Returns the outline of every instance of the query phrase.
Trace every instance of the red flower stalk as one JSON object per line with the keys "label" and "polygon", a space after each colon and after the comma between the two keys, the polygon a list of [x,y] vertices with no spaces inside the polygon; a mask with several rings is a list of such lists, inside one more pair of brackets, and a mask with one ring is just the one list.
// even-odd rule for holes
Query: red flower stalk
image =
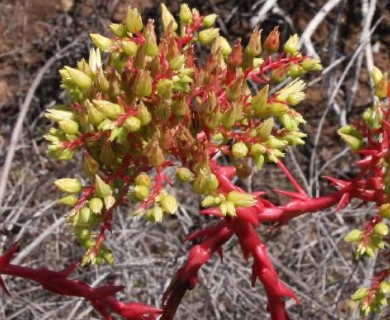
{"label": "red flower stalk", "polygon": [[[116,314],[121,316],[126,319],[131,320],[152,320],[157,318],[164,310],[143,304],[137,303],[125,303],[120,301],[115,298],[115,294],[123,289],[123,286],[110,285],[93,288],[84,282],[77,280],[72,280],[68,278],[69,276],[78,265],[78,263],[74,263],[64,270],[59,272],[50,270],[45,268],[35,269],[11,264],[10,262],[18,246],[13,245],[10,250],[0,257],[0,275],[8,275],[19,277],[39,283],[44,289],[60,295],[80,297],[90,301],[95,310],[104,316],[108,320],[113,319],[110,314],[109,310]],[[6,293],[10,294],[0,276],[0,284]]]}

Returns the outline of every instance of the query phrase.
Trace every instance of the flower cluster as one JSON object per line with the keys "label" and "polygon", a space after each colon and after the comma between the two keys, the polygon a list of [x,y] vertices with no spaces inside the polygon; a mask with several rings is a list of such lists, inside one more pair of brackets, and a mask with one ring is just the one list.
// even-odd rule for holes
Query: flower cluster
{"label": "flower cluster", "polygon": [[[169,166],[177,166],[177,181],[191,184],[197,193],[204,195],[203,206],[208,207],[218,206],[223,216],[235,217],[237,209],[255,205],[255,196],[239,191],[224,192],[209,161],[216,155],[224,155],[230,158],[239,177],[244,178],[251,174],[250,158],[260,170],[265,162],[277,162],[288,146],[302,144],[305,135],[299,128],[306,120],[293,108],[305,98],[305,83],[299,78],[306,73],[322,69],[318,61],[303,56],[298,51],[298,39],[295,34],[284,45],[282,55],[278,52],[280,44],[279,33],[277,27],[262,41],[261,31],[255,28],[245,48],[238,40],[232,47],[214,26],[216,15],[201,16],[198,11],[183,4],[180,11],[180,23],[176,22],[171,13],[162,5],[163,34],[158,42],[152,19],[144,25],[137,10],[129,7],[126,23],[109,25],[115,36],[109,38],[96,34],[90,35],[97,49],[91,49],[88,61],[81,59],[76,68],[66,67],[61,70],[62,86],[69,94],[70,102],[47,111],[47,117],[59,124],[45,136],[50,141],[49,154],[60,160],[69,160],[78,149],[84,151],[84,170],[88,180],[66,178],[56,181],[57,187],[68,194],[59,201],[73,208],[67,221],[74,226],[77,239],[88,250],[83,263],[113,262],[113,255],[103,244],[105,231],[110,229],[113,208],[129,199],[140,204],[135,216],[143,216],[152,221],[161,222],[165,214],[174,214],[178,207],[175,197],[164,190],[164,184],[170,183],[163,170]],[[198,44],[210,47],[211,53],[205,61],[197,61],[195,50]],[[276,93],[270,94],[270,86],[280,83],[284,84]],[[256,85],[261,87],[256,93]],[[100,227],[100,233],[94,231]]]}

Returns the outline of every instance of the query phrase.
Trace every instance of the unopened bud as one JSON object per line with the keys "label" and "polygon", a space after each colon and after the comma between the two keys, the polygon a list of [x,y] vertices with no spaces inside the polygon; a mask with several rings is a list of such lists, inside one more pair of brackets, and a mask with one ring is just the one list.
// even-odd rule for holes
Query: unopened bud
{"label": "unopened bud", "polygon": [[64,68],[71,79],[76,86],[82,90],[84,90],[88,89],[91,85],[92,81],[90,77],[81,71],[77,69],[75,69],[67,66]]}
{"label": "unopened bud", "polygon": [[123,50],[126,54],[128,56],[132,57],[136,55],[138,48],[137,44],[132,41],[124,40],[122,42],[122,46]]}
{"label": "unopened bud", "polygon": [[383,78],[383,74],[381,70],[378,68],[374,66],[372,72],[372,77],[374,85],[377,86],[382,79]]}
{"label": "unopened bud", "polygon": [[151,121],[152,120],[152,116],[148,109],[143,102],[140,102],[139,107],[138,105],[137,117],[140,121],[142,126],[148,125]]}
{"label": "unopened bud", "polygon": [[232,49],[228,41],[224,37],[220,36],[218,36],[214,41],[212,46],[211,51],[214,55],[215,54],[220,50],[221,51],[223,56],[225,57],[229,55],[232,51]]}
{"label": "unopened bud", "polygon": [[134,189],[134,194],[138,200],[142,201],[146,199],[149,195],[149,191],[148,187],[141,185],[136,185]]}
{"label": "unopened bud", "polygon": [[64,179],[59,179],[54,182],[55,185],[62,191],[69,193],[78,193],[80,192],[82,187],[80,182],[78,179],[66,178],[62,178]]}
{"label": "unopened bud", "polygon": [[362,138],[359,132],[353,127],[349,125],[346,125],[342,127],[337,131],[340,136],[349,147],[353,150],[358,150],[362,147],[363,143]]}
{"label": "unopened bud", "polygon": [[140,69],[137,73],[135,80],[135,82],[132,88],[134,94],[140,97],[147,97],[151,95],[152,91],[152,84],[153,80],[150,74],[150,71],[146,71],[145,69]]}
{"label": "unopened bud", "polygon": [[290,105],[295,106],[297,105],[304,100],[306,96],[304,92],[294,92],[296,93],[292,93],[288,96],[287,101]]}
{"label": "unopened bud", "polygon": [[93,213],[98,214],[100,214],[102,212],[103,206],[104,205],[102,200],[100,198],[96,198],[96,197],[89,200],[89,207]]}
{"label": "unopened bud", "polygon": [[186,99],[182,99],[175,101],[172,105],[172,111],[175,115],[179,117],[183,117],[189,114],[189,107],[186,101]]}
{"label": "unopened bud", "polygon": [[207,45],[214,41],[214,40],[219,34],[219,29],[217,28],[208,28],[210,29],[206,29],[199,32],[198,38],[200,43],[204,45]]}
{"label": "unopened bud", "polygon": [[241,142],[237,142],[239,143],[235,143],[232,147],[232,154],[234,158],[241,158],[245,157],[248,153],[248,148],[245,143]]}
{"label": "unopened bud", "polygon": [[87,175],[89,175],[94,176],[97,172],[99,169],[99,165],[95,159],[88,153],[87,152],[84,158],[84,170]]}
{"label": "unopened bud", "polygon": [[255,163],[257,170],[261,170],[264,164],[265,160],[265,156],[262,154],[258,154],[257,156],[256,154],[254,158],[255,162]]}
{"label": "unopened bud", "polygon": [[252,97],[251,101],[251,105],[255,115],[260,116],[264,114],[267,105],[268,97],[269,86],[268,84],[262,88],[256,95],[257,96]]}
{"label": "unopened bud", "polygon": [[207,175],[204,181],[205,186],[207,190],[211,192],[212,191],[216,190],[218,188],[219,184],[217,177],[213,174],[212,173],[208,175]]}
{"label": "unopened bud", "polygon": [[257,133],[260,138],[264,140],[267,140],[271,134],[274,127],[274,119],[272,118],[268,118],[261,123],[257,130]]}
{"label": "unopened bud", "polygon": [[321,71],[322,69],[322,67],[319,61],[315,59],[307,58],[309,59],[305,59],[302,63],[302,67],[306,72],[315,71]]}
{"label": "unopened bud", "polygon": [[138,118],[131,116],[125,120],[124,125],[128,130],[130,133],[135,132],[139,130],[141,126],[141,122]]}
{"label": "unopened bud", "polygon": [[95,175],[95,192],[96,196],[103,199],[107,196],[112,194],[112,190],[110,186],[110,185],[105,182],[97,175]]}
{"label": "unopened bud", "polygon": [[163,210],[168,213],[170,214],[174,214],[178,209],[178,204],[176,199],[174,196],[167,194],[165,195],[163,195],[160,201],[160,204]]}
{"label": "unopened bud", "polygon": [[164,211],[161,207],[154,207],[154,208],[148,211],[147,218],[152,221],[156,223],[161,223],[163,219],[163,215]]}
{"label": "unopened bud", "polygon": [[142,171],[135,179],[135,184],[140,186],[144,186],[148,188],[152,185],[152,182],[149,175],[147,173],[143,172]]}
{"label": "unopened bud", "polygon": [[77,203],[78,201],[78,197],[75,195],[71,194],[71,195],[66,196],[58,200],[59,203],[66,205],[70,207],[74,207]]}
{"label": "unopened bud", "polygon": [[142,17],[136,8],[133,8],[129,7],[127,13],[126,22],[127,28],[130,33],[134,34],[138,32],[142,31],[143,27]]}
{"label": "unopened bud", "polygon": [[289,54],[294,55],[296,54],[299,46],[299,39],[297,34],[293,34],[295,35],[290,36],[288,40],[285,44],[284,47],[284,51]]}
{"label": "unopened bud", "polygon": [[252,33],[248,44],[245,49],[246,54],[247,54],[251,57],[256,57],[260,55],[262,51],[261,40],[261,31],[260,31],[257,26]]}
{"label": "unopened bud", "polygon": [[279,49],[280,41],[280,33],[278,29],[278,26],[276,26],[270,33],[267,37],[264,43],[264,48],[267,52],[271,53],[275,52]]}
{"label": "unopened bud", "polygon": [[351,297],[352,300],[357,301],[361,300],[368,296],[369,292],[369,289],[367,288],[359,288]]}
{"label": "unopened bud", "polygon": [[289,73],[290,77],[294,78],[298,78],[304,75],[305,74],[305,70],[300,66],[296,64],[292,64],[289,69]]}
{"label": "unopened bud", "polygon": [[78,239],[82,240],[86,240],[90,238],[91,234],[91,232],[89,228],[81,227],[76,227],[75,229],[75,233]]}
{"label": "unopened bud", "polygon": [[108,195],[104,197],[103,202],[104,200],[104,205],[107,210],[111,209],[114,205],[116,201],[114,196],[112,195]]}
{"label": "unopened bud", "polygon": [[374,232],[380,236],[387,236],[389,232],[389,229],[387,225],[383,222],[378,222],[374,227]]}
{"label": "unopened bud", "polygon": [[234,66],[240,66],[243,60],[243,49],[240,41],[238,40],[237,40],[234,45],[232,50],[228,57],[228,63]]}
{"label": "unopened bud", "polygon": [[208,28],[212,27],[215,23],[218,16],[217,14],[208,14],[210,15],[206,15],[203,19],[203,21],[202,21],[204,26]]}
{"label": "unopened bud", "polygon": [[390,293],[390,282],[386,280],[384,280],[380,283],[379,288],[379,289],[383,294],[387,294]]}
{"label": "unopened bud", "polygon": [[161,17],[164,30],[165,31],[167,31],[171,26],[173,29],[175,32],[178,27],[178,25],[170,11],[169,11],[165,5],[166,4],[161,4]]}
{"label": "unopened bud", "polygon": [[173,84],[172,80],[168,79],[161,79],[157,84],[157,95],[161,98],[169,99],[172,95],[172,90]]}
{"label": "unopened bud", "polygon": [[359,242],[362,238],[363,232],[357,229],[355,229],[350,232],[349,232],[347,236],[345,236],[344,240],[347,242]]}
{"label": "unopened bud", "polygon": [[108,249],[104,250],[103,255],[104,260],[110,265],[113,265],[114,261],[114,255],[111,250],[106,250]]}
{"label": "unopened bud", "polygon": [[153,57],[157,55],[159,51],[159,48],[157,44],[156,33],[155,35],[153,20],[149,20],[149,21],[144,30],[143,35],[145,39],[145,43],[143,47],[144,53],[148,56]]}
{"label": "unopened bud", "polygon": [[83,222],[88,223],[90,222],[91,215],[91,211],[88,207],[85,207],[81,208],[80,212],[80,216]]}
{"label": "unopened bud", "polygon": [[101,52],[107,52],[110,48],[112,45],[112,40],[99,34],[90,34],[90,36],[94,45],[99,48]]}
{"label": "unopened bud", "polygon": [[117,119],[120,114],[123,113],[123,109],[120,105],[104,100],[96,100],[96,99],[92,101],[94,106],[101,112],[105,114],[108,118],[113,119]]}
{"label": "unopened bud", "polygon": [[243,78],[241,77],[237,77],[230,86],[229,85],[226,89],[227,98],[230,100],[228,101],[237,101],[241,98],[242,92]]}
{"label": "unopened bud", "polygon": [[210,207],[216,205],[215,198],[214,196],[209,195],[207,196],[203,199],[201,205],[202,203],[202,207]]}
{"label": "unopened bud", "polygon": [[180,168],[178,168],[176,172],[176,178],[181,182],[190,182],[194,180],[194,174],[188,169],[184,167]]}
{"label": "unopened bud", "polygon": [[125,37],[127,34],[127,28],[123,24],[111,23],[109,26],[110,29],[116,36],[121,37]]}
{"label": "unopened bud", "polygon": [[64,121],[59,121],[59,126],[63,132],[69,135],[75,135],[79,133],[78,128],[78,123],[72,120],[62,120]]}
{"label": "unopened bud", "polygon": [[259,143],[256,143],[251,146],[251,154],[255,156],[263,154],[266,152],[266,147]]}
{"label": "unopened bud", "polygon": [[387,72],[385,73],[384,73],[382,78],[375,87],[375,94],[378,98],[383,99],[384,99],[387,97],[388,93],[388,83],[387,76],[388,76]]}
{"label": "unopened bud", "polygon": [[386,218],[390,218],[390,203],[386,203],[386,204],[381,205],[379,209],[379,213],[382,217]]}
{"label": "unopened bud", "polygon": [[180,20],[184,25],[188,25],[188,24],[192,23],[193,19],[193,15],[190,8],[189,7],[186,3],[182,4],[181,4],[180,8],[180,12],[179,14]]}

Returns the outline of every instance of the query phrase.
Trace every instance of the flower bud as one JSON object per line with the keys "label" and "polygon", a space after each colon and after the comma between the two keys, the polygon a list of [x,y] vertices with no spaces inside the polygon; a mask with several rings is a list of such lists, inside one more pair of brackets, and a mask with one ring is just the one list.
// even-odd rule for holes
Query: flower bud
{"label": "flower bud", "polygon": [[80,216],[83,222],[88,223],[92,221],[90,221],[91,215],[91,211],[88,207],[84,207],[82,208],[81,208],[80,212]]}
{"label": "flower bud", "polygon": [[305,74],[305,70],[300,66],[296,64],[292,64],[289,69],[289,73],[290,77],[294,78],[298,78],[304,75]]}
{"label": "flower bud", "polygon": [[137,199],[138,200],[142,201],[146,199],[149,195],[149,191],[148,187],[147,187],[143,185],[136,185],[134,189],[134,194]]}
{"label": "flower bud", "polygon": [[210,173],[210,174],[206,176],[204,181],[206,189],[211,192],[212,191],[216,190],[218,188],[219,184],[217,177],[216,178],[215,174]]}
{"label": "flower bud", "polygon": [[132,41],[124,40],[121,42],[123,50],[127,56],[132,57],[136,55],[138,48],[137,44]]}
{"label": "flower bud", "polygon": [[71,194],[71,195],[66,196],[58,200],[59,203],[66,205],[70,207],[74,207],[77,203],[78,201],[78,197],[75,195]]}
{"label": "flower bud", "polygon": [[297,105],[304,100],[306,96],[304,92],[294,92],[296,93],[292,93],[288,96],[287,101],[291,106],[295,106]]}
{"label": "flower bud", "polygon": [[261,170],[264,164],[265,160],[265,156],[262,154],[256,154],[254,158],[256,167],[259,171]]}
{"label": "flower bud", "polygon": [[75,69],[67,66],[63,69],[65,69],[70,78],[73,82],[79,89],[84,90],[88,89],[91,85],[92,81],[90,77],[81,71],[77,69]]}
{"label": "flower bud", "polygon": [[152,116],[148,109],[142,101],[141,101],[138,107],[137,113],[137,117],[140,121],[142,126],[148,125],[151,121],[152,120]]}
{"label": "flower bud", "polygon": [[249,42],[245,49],[246,54],[250,56],[251,57],[256,57],[260,55],[262,51],[261,40],[261,31],[260,31],[257,26],[253,31],[250,38]]}
{"label": "flower bud", "polygon": [[203,21],[203,26],[207,27],[208,28],[212,27],[215,23],[218,16],[217,14],[211,14],[204,16],[203,20],[202,23]]}
{"label": "flower bud", "polygon": [[135,132],[139,130],[141,126],[141,122],[138,118],[131,116],[125,120],[124,125],[128,130],[130,133]]}
{"label": "flower bud", "polygon": [[274,149],[282,149],[286,147],[287,146],[287,142],[283,140],[277,138],[271,135],[267,140],[267,142],[266,143],[269,148]]}
{"label": "flower bud", "polygon": [[386,218],[390,218],[390,203],[386,203],[382,205],[381,205],[379,209],[379,213],[382,217]]}
{"label": "flower bud", "polygon": [[369,292],[369,289],[367,288],[359,288],[351,297],[352,300],[354,301],[358,301],[363,299],[368,296]]}
{"label": "flower bud", "polygon": [[90,36],[94,45],[99,48],[101,52],[107,52],[110,48],[112,45],[112,40],[99,34],[90,34]]}
{"label": "flower bud", "polygon": [[186,99],[179,99],[181,100],[176,100],[172,105],[172,112],[178,117],[183,117],[189,114],[190,110],[189,111],[189,107],[186,101]]}
{"label": "flower bud", "polygon": [[264,43],[264,48],[268,53],[272,53],[277,51],[279,49],[280,41],[280,33],[278,29],[280,27],[276,26],[270,33],[267,37]]}
{"label": "flower bud", "polygon": [[103,258],[109,265],[113,265],[114,261],[114,255],[112,251],[107,249],[105,250],[104,250],[103,254]]}
{"label": "flower bud", "polygon": [[114,205],[116,201],[114,196],[110,195],[108,195],[104,197],[103,202],[104,200],[104,205],[107,210],[111,209]]}
{"label": "flower bud", "polygon": [[153,209],[149,210],[147,214],[147,218],[151,221],[156,223],[160,223],[162,222],[164,210],[160,207],[154,207]]}
{"label": "flower bud", "polygon": [[93,213],[98,214],[100,214],[102,212],[103,206],[104,205],[102,200],[100,198],[96,198],[96,197],[89,200],[89,207]]}
{"label": "flower bud", "polygon": [[194,180],[194,174],[188,169],[184,167],[180,168],[179,167],[176,171],[176,178],[181,182],[190,182]]}
{"label": "flower bud", "polygon": [[295,35],[290,36],[288,40],[285,44],[284,47],[284,51],[289,54],[294,55],[296,54],[299,47],[299,39],[297,34],[293,34]]}
{"label": "flower bud", "polygon": [[378,98],[383,99],[384,99],[387,97],[388,93],[388,82],[387,78],[388,74],[386,73],[385,72],[382,78],[375,87],[375,94]]}
{"label": "flower bud", "polygon": [[176,31],[178,27],[178,25],[170,11],[169,11],[165,5],[166,4],[161,4],[161,17],[164,31],[166,31],[170,28],[174,29],[172,30],[175,31]]}
{"label": "flower bud", "polygon": [[383,74],[381,70],[378,68],[374,66],[372,70],[372,73],[371,73],[374,85],[377,86],[382,79],[383,78]]}
{"label": "flower bud", "polygon": [[136,8],[132,8],[129,6],[127,13],[126,22],[127,28],[130,33],[134,34],[142,31],[143,27],[142,17]]}
{"label": "flower bud", "polygon": [[235,217],[236,215],[236,211],[235,207],[233,203],[229,201],[228,201],[221,203],[220,207],[219,205],[222,214],[225,216]]}
{"label": "flower bud", "polygon": [[99,165],[95,159],[88,153],[86,153],[84,159],[84,170],[87,175],[93,176],[97,173],[99,169]]}
{"label": "flower bud", "polygon": [[85,240],[90,239],[91,233],[90,229],[83,227],[76,227],[75,230],[76,237],[81,240]]}
{"label": "flower bud", "polygon": [[263,154],[266,152],[266,147],[259,143],[256,143],[251,146],[251,154],[255,156]]}
{"label": "flower bud", "polygon": [[376,234],[383,237],[388,235],[389,231],[389,229],[387,225],[383,222],[378,222],[374,227],[374,229],[373,229]]}
{"label": "flower bud", "polygon": [[147,146],[145,148],[145,155],[148,159],[149,162],[152,166],[157,167],[164,163],[164,155],[162,150],[158,142],[159,141],[151,140]]}
{"label": "flower bud", "polygon": [[220,50],[221,51],[223,56],[226,57],[232,52],[232,49],[228,41],[224,37],[220,36],[218,36],[214,41],[212,47],[211,46],[211,51],[214,55],[215,54]]}
{"label": "flower bud", "polygon": [[252,97],[251,101],[251,105],[255,115],[260,116],[264,114],[267,106],[268,96],[269,86],[267,83],[267,85],[263,87],[260,91],[257,92],[256,96]]}
{"label": "flower bud", "polygon": [[112,194],[112,190],[110,186],[110,185],[105,182],[97,175],[95,175],[95,192],[96,196],[103,199],[107,196]]}
{"label": "flower bud", "polygon": [[173,84],[172,80],[168,79],[161,79],[157,84],[157,94],[160,98],[169,99],[172,95],[172,90]]}
{"label": "flower bud", "polygon": [[217,28],[208,28],[210,29],[206,29],[199,32],[198,38],[199,42],[203,45],[207,45],[214,41],[215,38],[218,37],[219,33],[219,29]]}
{"label": "flower bud", "polygon": [[168,213],[170,214],[174,214],[178,209],[178,204],[176,199],[174,196],[167,194],[165,195],[163,195],[160,201],[160,204],[163,210]]}
{"label": "flower bud", "polygon": [[233,48],[231,52],[228,57],[228,63],[232,65],[233,66],[240,66],[243,60],[243,49],[240,41],[238,39],[235,43]]}
{"label": "flower bud", "polygon": [[239,143],[235,143],[232,147],[232,154],[234,158],[241,158],[245,157],[248,153],[248,148],[245,143],[241,142],[237,142]]}
{"label": "flower bud", "polygon": [[180,21],[185,25],[187,25],[193,22],[193,15],[190,8],[189,7],[186,3],[182,4],[181,3],[179,16],[180,17]]}
{"label": "flower bud", "polygon": [[157,55],[159,51],[159,46],[158,48],[156,36],[154,29],[153,20],[149,20],[149,21],[144,30],[143,35],[145,39],[145,43],[143,47],[144,53],[148,56],[153,57]]}
{"label": "flower bud", "polygon": [[110,29],[116,36],[121,37],[126,37],[127,35],[127,27],[122,24],[112,23],[109,26]]}
{"label": "flower bud", "polygon": [[202,203],[202,207],[211,207],[216,205],[215,198],[214,196],[209,195],[207,196],[203,199],[201,205]]}
{"label": "flower bud", "polygon": [[135,82],[132,88],[134,94],[140,97],[148,97],[151,95],[152,91],[152,84],[153,80],[150,74],[150,71],[148,71],[144,69],[140,69],[137,73],[135,80]]}
{"label": "flower bud", "polygon": [[390,282],[386,280],[384,280],[380,283],[379,288],[379,289],[383,294],[387,294],[390,293]]}
{"label": "flower bud", "polygon": [[271,116],[271,118],[268,118],[261,123],[257,130],[257,133],[260,139],[261,138],[263,140],[267,140],[271,134],[274,127],[274,120]]}
{"label": "flower bud", "polygon": [[363,143],[361,135],[354,127],[349,125],[346,125],[342,127],[337,131],[340,136],[349,147],[353,150],[358,150],[362,147]]}
{"label": "flower bud", "polygon": [[54,121],[58,122],[64,120],[74,120],[75,118],[75,114],[65,106],[55,106],[57,107],[48,110],[45,114],[46,117]]}
{"label": "flower bud", "polygon": [[305,59],[302,63],[302,67],[306,72],[317,71],[321,71],[322,69],[322,67],[319,61],[315,59],[307,58],[309,59]]}
{"label": "flower bud", "polygon": [[99,111],[103,113],[109,118],[113,120],[117,119],[119,115],[123,113],[123,109],[120,105],[104,100],[99,100],[95,99],[91,102],[93,102],[93,104],[98,110]]}
{"label": "flower bud", "polygon": [[72,120],[62,120],[64,121],[59,121],[59,126],[63,132],[69,135],[75,135],[79,133],[78,128],[78,123]]}
{"label": "flower bud", "polygon": [[362,240],[363,232],[357,229],[355,229],[350,232],[349,232],[347,236],[345,236],[344,241],[349,242],[358,242]]}
{"label": "flower bud", "polygon": [[80,182],[78,179],[64,178],[63,179],[59,179],[54,182],[55,185],[62,191],[69,193],[78,193],[80,192],[82,187]]}
{"label": "flower bud", "polygon": [[135,179],[135,184],[140,186],[144,186],[148,188],[151,187],[152,183],[152,182],[148,174],[144,172],[141,172]]}
{"label": "flower bud", "polygon": [[236,191],[231,191],[227,196],[227,200],[233,203],[235,207],[250,207],[256,204],[256,201],[254,196],[250,194]]}
{"label": "flower bud", "polygon": [[230,86],[229,85],[226,89],[227,98],[230,99],[228,100],[234,102],[239,100],[241,98],[242,92],[243,78],[241,77],[237,77]]}

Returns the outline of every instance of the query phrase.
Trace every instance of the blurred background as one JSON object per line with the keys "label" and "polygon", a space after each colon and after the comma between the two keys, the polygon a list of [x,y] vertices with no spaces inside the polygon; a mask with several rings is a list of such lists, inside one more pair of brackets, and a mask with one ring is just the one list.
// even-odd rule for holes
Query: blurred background
{"label": "blurred background", "polygon": [[[58,71],[65,64],[73,66],[81,58],[87,56],[91,43],[87,33],[109,34],[108,23],[122,21],[129,5],[138,8],[145,18],[159,19],[159,1],[145,0],[57,0],[0,0],[0,253],[18,239],[21,243],[14,262],[34,267],[46,267],[58,270],[81,258],[84,253],[75,243],[71,230],[63,221],[67,209],[56,204],[59,194],[52,184],[56,179],[66,176],[77,176],[81,166],[80,156],[69,163],[60,163],[46,157],[44,135],[51,124],[44,116],[45,110],[63,100]],[[266,33],[279,24],[282,39],[286,40],[291,33],[299,33],[304,51],[321,60],[324,67],[323,73],[308,79],[307,99],[299,108],[308,122],[304,129],[309,135],[306,145],[288,152],[285,162],[308,192],[314,196],[326,193],[329,187],[321,177],[327,175],[343,178],[354,175],[353,158],[338,137],[336,129],[359,115],[372,101],[368,70],[374,65],[390,71],[390,2],[386,0],[258,0],[219,0],[189,1],[188,5],[199,9],[202,14],[216,12],[219,17],[217,21],[221,34],[231,41],[241,37],[245,44],[252,29],[258,24]],[[341,212],[327,211],[299,218],[280,228],[271,225],[261,226],[259,232],[268,247],[273,262],[281,277],[300,297],[301,305],[288,300],[287,305],[293,319],[357,319],[358,311],[348,298],[360,282],[367,284],[375,271],[382,266],[380,261],[370,260],[354,261],[353,247],[343,242],[343,237],[355,226],[360,226],[370,213],[370,207],[348,207]],[[179,216],[167,220],[159,226],[132,218],[132,207],[121,207],[116,214],[114,230],[108,243],[116,254],[115,266],[79,268],[73,276],[95,285],[101,285],[113,279],[127,288],[117,296],[124,300],[145,302],[158,307],[161,303],[161,295],[178,266],[184,261],[189,244],[181,244],[185,235],[213,219],[198,216],[199,200],[188,188],[174,190],[181,201]],[[176,319],[267,319],[266,298],[260,284],[251,289],[249,282],[251,263],[244,263],[235,239],[227,244],[223,264],[216,257],[201,271],[199,287],[187,294]],[[13,295],[12,300],[0,292],[0,319],[101,319],[88,304],[75,298],[52,295],[33,283],[6,277],[6,282]],[[250,190],[266,190],[273,201],[285,201],[271,192],[275,188],[284,188],[282,174],[270,164],[263,171],[240,183]],[[174,13],[178,12],[181,1],[163,1]],[[371,319],[390,319],[390,311],[387,307],[381,315]]]}

